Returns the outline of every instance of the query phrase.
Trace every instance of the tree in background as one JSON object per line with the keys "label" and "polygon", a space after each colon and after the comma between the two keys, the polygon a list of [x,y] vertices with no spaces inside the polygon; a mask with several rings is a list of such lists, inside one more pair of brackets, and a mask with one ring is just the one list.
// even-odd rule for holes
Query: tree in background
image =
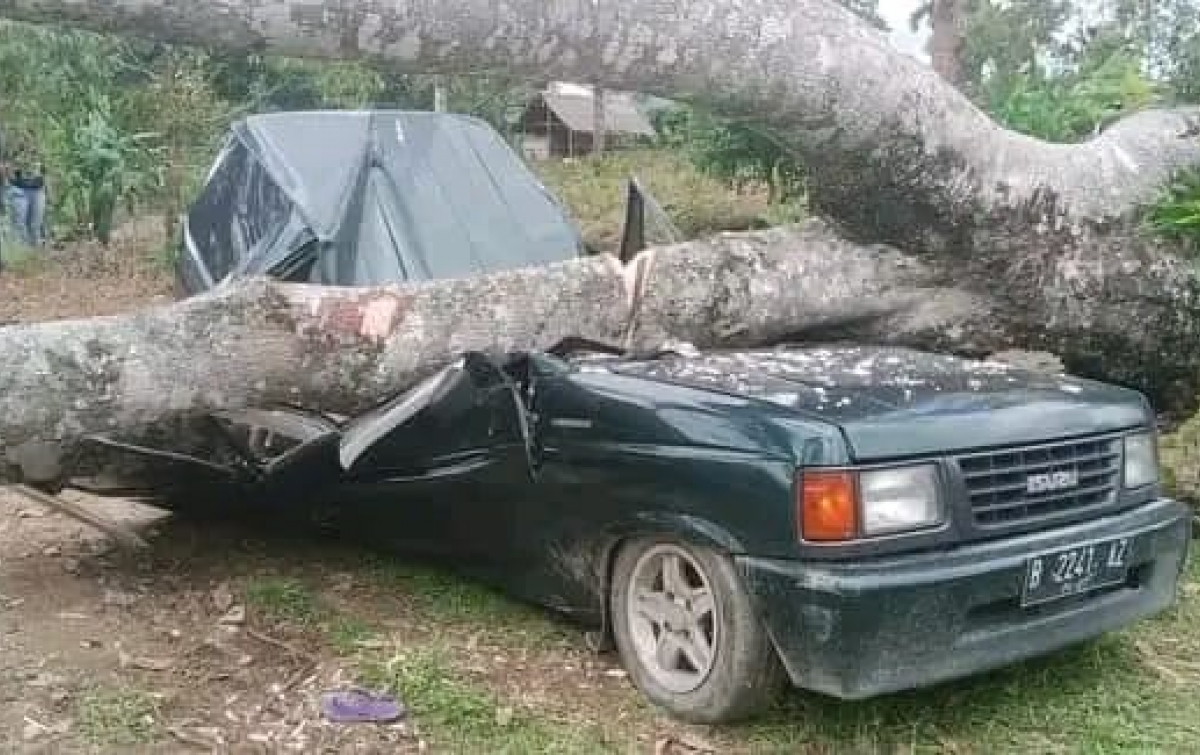
{"label": "tree in background", "polygon": [[[44,162],[52,190],[51,222],[60,238],[90,237],[108,243],[119,212],[161,212],[166,239],[175,239],[178,219],[213,157],[232,119],[249,113],[299,109],[390,108],[432,110],[436,77],[394,74],[362,62],[326,62],[244,54],[215,56],[190,48],[0,21],[0,98],[5,104],[2,120],[6,151],[24,144]],[[510,130],[513,111],[532,90],[525,84],[498,75],[447,78],[450,110],[480,116],[503,132]]]}
{"label": "tree in background", "polygon": [[948,81],[962,90],[967,82],[966,77],[967,26],[971,5],[968,0],[933,0],[917,12],[928,16],[932,31],[929,46],[932,67]]}
{"label": "tree in background", "polygon": [[879,0],[838,0],[839,3],[880,29],[886,30],[888,27],[879,10]]}

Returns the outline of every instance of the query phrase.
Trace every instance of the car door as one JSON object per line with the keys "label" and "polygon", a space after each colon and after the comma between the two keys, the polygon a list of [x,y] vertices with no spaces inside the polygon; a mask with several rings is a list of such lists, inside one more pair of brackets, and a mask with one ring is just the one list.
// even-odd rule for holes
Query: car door
{"label": "car door", "polygon": [[396,550],[419,555],[450,556],[464,565],[503,561],[513,540],[514,510],[532,483],[526,418],[516,387],[499,364],[482,355],[472,353],[400,398],[349,424],[341,440],[341,462],[348,475],[336,502],[339,519]]}

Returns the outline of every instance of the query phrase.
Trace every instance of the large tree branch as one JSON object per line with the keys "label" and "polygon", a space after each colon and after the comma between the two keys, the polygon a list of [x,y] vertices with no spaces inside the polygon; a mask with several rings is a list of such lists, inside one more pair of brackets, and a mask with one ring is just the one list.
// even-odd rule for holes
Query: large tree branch
{"label": "large tree branch", "polygon": [[[626,346],[636,352],[651,352],[677,340],[703,347],[752,346],[788,340],[819,341],[846,339],[984,355],[1032,343],[1079,362],[1118,355],[1117,366],[1136,379],[1142,356],[1177,348],[1181,365],[1194,366],[1194,351],[1173,340],[1200,321],[1200,295],[1193,289],[1181,300],[1152,295],[1182,273],[1172,265],[1141,269],[1138,275],[1105,277],[1108,286],[1049,299],[1036,314],[1012,309],[990,293],[990,281],[960,272],[961,284],[942,267],[887,247],[864,247],[845,241],[823,222],[813,221],[796,228],[720,236],[647,252],[626,266],[607,256],[481,277],[375,289],[328,288],[254,280],[175,304],[126,316],[0,327],[0,450],[11,466],[0,478],[50,480],[62,474],[58,462],[82,438],[247,407],[294,403],[318,411],[353,414],[388,398],[468,351],[544,350],[571,336]],[[1129,320],[1164,326],[1130,329]]]}
{"label": "large tree branch", "polygon": [[[984,350],[994,346],[985,304],[971,294],[941,287],[933,269],[896,251],[859,248],[840,240],[819,222],[793,230],[723,236],[649,252],[626,267],[606,256],[488,276],[378,289],[331,288],[253,280],[172,305],[123,316],[0,327],[0,451],[11,464],[6,479],[54,479],[60,475],[59,460],[82,438],[250,406],[299,405],[322,412],[355,413],[386,399],[468,351],[503,352],[546,349],[571,336],[652,352],[673,340],[705,347],[773,343],[793,335],[821,339],[837,334],[895,343],[922,344],[957,325],[957,346],[975,339]],[[646,285],[635,288],[637,267],[651,263]]]}

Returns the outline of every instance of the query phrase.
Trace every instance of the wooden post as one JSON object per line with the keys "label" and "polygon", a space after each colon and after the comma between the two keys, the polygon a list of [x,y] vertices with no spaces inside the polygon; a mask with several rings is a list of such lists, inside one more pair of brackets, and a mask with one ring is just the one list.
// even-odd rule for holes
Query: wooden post
{"label": "wooden post", "polygon": [[435,79],[434,94],[434,112],[447,112],[448,106],[448,93],[444,78],[439,76]]}
{"label": "wooden post", "polygon": [[606,139],[605,90],[599,86],[593,86],[593,93],[594,104],[593,109],[594,118],[593,129],[593,154],[600,155],[605,151]]}

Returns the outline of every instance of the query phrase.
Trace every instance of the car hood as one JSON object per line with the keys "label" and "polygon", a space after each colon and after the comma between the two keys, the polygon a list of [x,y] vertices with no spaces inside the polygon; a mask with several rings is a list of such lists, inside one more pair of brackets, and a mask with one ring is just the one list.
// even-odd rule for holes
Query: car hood
{"label": "car hood", "polygon": [[1083,379],[1030,372],[998,363],[973,361],[897,348],[844,347],[708,353],[618,364],[612,368],[622,374],[736,394],[792,408],[799,413],[823,419],[842,428],[855,458],[864,461],[943,453],[1027,443],[1115,431],[1150,424],[1154,418],[1145,399],[1137,392]]}

